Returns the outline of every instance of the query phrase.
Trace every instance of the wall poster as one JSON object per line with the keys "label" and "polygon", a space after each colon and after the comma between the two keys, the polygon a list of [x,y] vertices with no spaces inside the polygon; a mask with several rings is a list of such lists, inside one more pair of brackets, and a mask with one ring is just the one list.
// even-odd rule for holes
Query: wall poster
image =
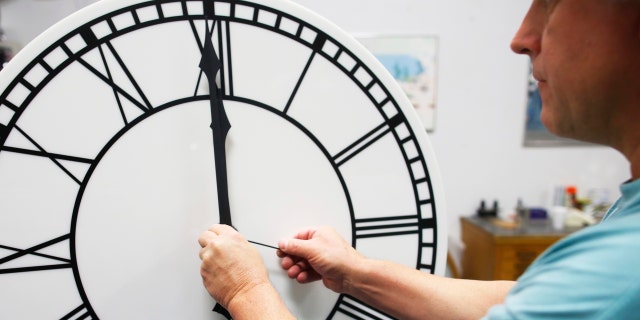
{"label": "wall poster", "polygon": [[431,35],[364,35],[356,37],[365,47],[371,51],[399,83],[417,112],[426,130],[431,131],[435,130],[436,110],[437,55],[438,47],[438,37]]}

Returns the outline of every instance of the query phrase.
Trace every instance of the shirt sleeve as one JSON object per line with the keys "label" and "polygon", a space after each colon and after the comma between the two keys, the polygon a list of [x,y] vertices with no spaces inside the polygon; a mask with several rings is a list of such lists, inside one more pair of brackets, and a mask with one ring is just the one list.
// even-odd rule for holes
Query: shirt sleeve
{"label": "shirt sleeve", "polygon": [[637,316],[637,308],[640,295],[640,242],[637,238],[640,230],[640,216],[636,217],[632,215],[587,228],[558,242],[536,260],[520,278],[515,286],[507,296],[503,304],[491,308],[484,319],[624,319],[632,315]]}

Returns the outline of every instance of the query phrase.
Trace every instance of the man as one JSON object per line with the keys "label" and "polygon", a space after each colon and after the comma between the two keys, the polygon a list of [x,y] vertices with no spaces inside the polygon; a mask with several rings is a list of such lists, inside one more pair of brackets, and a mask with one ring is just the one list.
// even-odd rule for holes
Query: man
{"label": "man", "polygon": [[[331,229],[326,227],[302,231],[293,238],[281,241],[278,252],[288,276],[302,283],[320,280],[331,290],[351,295],[400,319],[479,319],[550,319],[563,318],[626,319],[639,317],[640,298],[640,180],[640,97],[640,0],[534,0],[511,46],[516,53],[529,55],[533,63],[534,76],[538,81],[543,104],[541,118],[546,127],[557,135],[610,146],[624,154],[631,164],[632,180],[621,186],[622,197],[612,208],[602,223],[571,235],[556,244],[534,262],[517,282],[450,279],[427,274],[388,262],[368,259],[360,255]],[[269,282],[259,255],[236,231],[227,226],[215,225],[200,237],[202,265],[201,272],[205,286],[214,298],[228,309],[236,319],[255,318],[258,314],[265,319],[282,319],[293,318]]]}

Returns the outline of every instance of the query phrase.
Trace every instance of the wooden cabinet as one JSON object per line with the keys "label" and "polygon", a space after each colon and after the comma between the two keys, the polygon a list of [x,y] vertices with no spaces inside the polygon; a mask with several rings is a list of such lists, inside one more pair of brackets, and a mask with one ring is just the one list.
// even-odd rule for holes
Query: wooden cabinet
{"label": "wooden cabinet", "polygon": [[462,238],[465,248],[462,260],[462,278],[482,280],[516,280],[535,259],[539,255],[555,242],[570,233],[570,231],[557,231],[545,226],[522,228],[513,228],[509,229],[501,227],[493,223],[491,219],[474,217],[461,217]]}

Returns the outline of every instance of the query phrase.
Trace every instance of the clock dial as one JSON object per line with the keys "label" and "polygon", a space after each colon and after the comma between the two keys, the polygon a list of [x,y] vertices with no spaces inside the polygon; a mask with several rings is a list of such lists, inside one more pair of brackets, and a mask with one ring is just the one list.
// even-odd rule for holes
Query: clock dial
{"label": "clock dial", "polygon": [[[381,65],[352,38],[318,16],[288,1],[103,0],[62,21],[28,45],[0,74],[0,169],[0,318],[90,318],[94,319],[153,318],[209,319],[219,317],[200,281],[197,236],[211,224],[231,221],[249,240],[269,245],[305,226],[327,224],[334,226],[354,247],[367,256],[395,261],[431,273],[443,273],[446,247],[436,165],[428,140],[408,100]],[[304,319],[384,319],[389,317],[353,298],[331,292],[318,283],[300,286],[286,277],[272,248],[260,246],[272,281],[293,313]],[[224,139],[212,139],[212,129],[217,123],[211,107],[221,104],[232,127]],[[211,45],[219,63],[219,72],[204,73],[199,61],[211,57]],[[220,218],[219,197],[228,196],[229,218]],[[214,145],[226,142],[224,160],[215,156]],[[228,195],[219,195],[221,176],[226,176]],[[214,168],[226,163],[225,173]]]}

